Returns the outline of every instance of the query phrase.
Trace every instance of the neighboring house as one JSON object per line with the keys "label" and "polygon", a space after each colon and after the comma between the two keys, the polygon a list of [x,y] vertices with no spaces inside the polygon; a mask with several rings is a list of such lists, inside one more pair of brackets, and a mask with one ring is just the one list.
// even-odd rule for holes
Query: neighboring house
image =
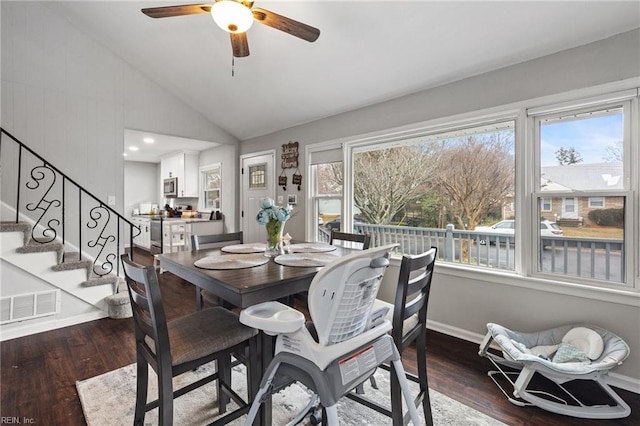
{"label": "neighboring house", "polygon": [[[567,193],[587,190],[591,192],[603,190],[622,189],[623,164],[619,162],[578,164],[542,167],[541,186],[542,192],[550,192],[549,196],[541,197],[540,208],[540,219],[563,223],[564,221],[564,226],[593,224],[589,217],[589,212],[598,209],[618,209],[624,207],[623,198],[614,196],[581,197],[554,196],[550,193],[557,192]],[[511,219],[516,217],[514,198],[509,195],[501,209],[503,219]]]}
{"label": "neighboring house", "polygon": [[[602,163],[578,164],[541,167],[541,191],[554,191],[567,192],[611,190],[622,189],[623,166],[622,162],[606,162]],[[541,219],[571,223],[584,225],[593,223],[589,218],[589,214],[592,210],[601,209],[623,208],[623,198],[614,196],[570,197],[565,196],[559,197],[551,195],[547,197],[542,197],[540,208]]]}

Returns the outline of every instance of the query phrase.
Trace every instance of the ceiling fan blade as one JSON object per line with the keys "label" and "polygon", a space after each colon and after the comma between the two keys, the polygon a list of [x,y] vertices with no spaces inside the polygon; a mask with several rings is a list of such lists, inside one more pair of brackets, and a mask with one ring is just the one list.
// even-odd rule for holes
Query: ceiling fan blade
{"label": "ceiling fan blade", "polygon": [[233,55],[235,57],[244,57],[249,56],[249,48],[247,39],[246,32],[244,33],[230,33]]}
{"label": "ceiling fan blade", "polygon": [[211,4],[192,4],[190,5],[182,5],[148,8],[142,9],[142,12],[146,15],[152,18],[162,18],[195,14],[206,13],[210,13],[211,9]]}
{"label": "ceiling fan blade", "polygon": [[320,36],[320,30],[303,23],[294,20],[277,14],[273,12],[260,8],[253,8],[252,11],[254,19],[263,24],[290,34],[297,37],[310,42],[314,42]]}

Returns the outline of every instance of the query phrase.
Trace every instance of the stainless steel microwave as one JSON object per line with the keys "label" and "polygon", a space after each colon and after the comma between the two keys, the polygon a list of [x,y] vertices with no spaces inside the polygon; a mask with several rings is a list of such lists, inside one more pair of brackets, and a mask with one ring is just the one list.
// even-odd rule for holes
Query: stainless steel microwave
{"label": "stainless steel microwave", "polygon": [[178,195],[177,177],[174,177],[170,178],[164,179],[164,197],[167,198],[177,197]]}

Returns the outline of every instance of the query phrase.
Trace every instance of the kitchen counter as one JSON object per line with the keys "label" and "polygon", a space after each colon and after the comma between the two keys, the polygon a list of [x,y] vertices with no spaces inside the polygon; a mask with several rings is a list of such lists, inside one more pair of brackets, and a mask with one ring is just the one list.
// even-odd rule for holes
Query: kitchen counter
{"label": "kitchen counter", "polygon": [[[207,218],[195,218],[169,217],[165,217],[161,215],[139,215],[131,215],[134,217],[152,220],[156,221],[169,222],[193,223],[200,222],[209,222],[208,216]],[[217,221],[212,219],[212,223]],[[217,220],[218,222],[222,220]]]}
{"label": "kitchen counter", "polygon": [[198,218],[166,217],[162,215],[152,215],[146,214],[132,215],[132,221],[135,223],[140,223],[142,229],[149,230],[145,235],[145,244],[138,243],[143,238],[139,238],[135,241],[138,245],[150,250],[154,249],[160,252],[173,252],[179,250],[190,250],[190,236],[196,234],[220,234],[224,233],[224,223],[222,219],[216,220],[209,220],[209,214],[205,213],[206,218]]}

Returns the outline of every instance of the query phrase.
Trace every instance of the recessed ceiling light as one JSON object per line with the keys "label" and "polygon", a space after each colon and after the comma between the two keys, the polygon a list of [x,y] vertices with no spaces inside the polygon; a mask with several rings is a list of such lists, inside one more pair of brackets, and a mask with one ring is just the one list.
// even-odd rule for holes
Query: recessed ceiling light
{"label": "recessed ceiling light", "polygon": [[129,149],[131,151],[137,151],[140,149],[136,146],[130,146]]}
{"label": "recessed ceiling light", "polygon": [[125,151],[123,154],[124,158],[125,157],[128,155]]}
{"label": "recessed ceiling light", "polygon": [[145,137],[143,140],[145,143],[150,144],[154,143],[155,141],[154,139],[149,137]]}

